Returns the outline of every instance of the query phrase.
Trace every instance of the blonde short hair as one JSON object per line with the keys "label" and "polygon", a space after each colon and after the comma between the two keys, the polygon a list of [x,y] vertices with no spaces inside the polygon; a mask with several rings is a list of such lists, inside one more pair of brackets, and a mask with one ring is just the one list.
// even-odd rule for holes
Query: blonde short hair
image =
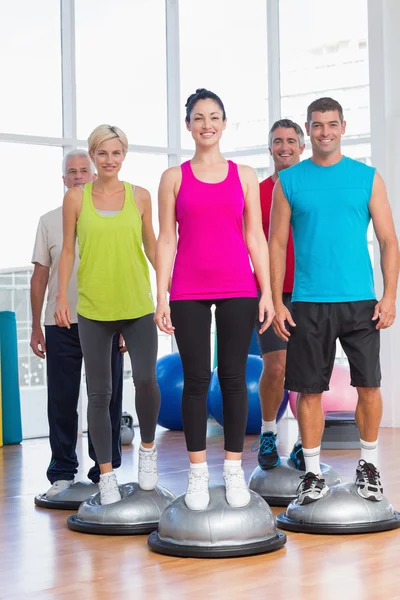
{"label": "blonde short hair", "polygon": [[89,154],[93,155],[99,146],[104,142],[115,138],[119,139],[123,148],[124,153],[128,153],[128,142],[127,138],[125,134],[120,128],[106,124],[104,124],[95,128],[90,135],[88,139],[88,146]]}

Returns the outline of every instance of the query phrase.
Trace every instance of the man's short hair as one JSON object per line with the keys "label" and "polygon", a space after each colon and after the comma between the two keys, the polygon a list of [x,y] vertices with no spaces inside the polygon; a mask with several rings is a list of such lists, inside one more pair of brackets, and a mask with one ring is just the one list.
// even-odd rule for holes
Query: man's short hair
{"label": "man's short hair", "polygon": [[273,124],[269,132],[268,143],[269,148],[273,147],[272,146],[272,139],[273,133],[276,129],[281,128],[293,128],[298,136],[299,146],[304,146],[304,133],[300,125],[293,121],[289,119],[280,119]]}
{"label": "man's short hair", "polygon": [[93,174],[96,172],[95,166],[90,157],[87,151],[83,149],[74,149],[65,154],[65,155],[62,162],[62,171],[64,178],[67,174],[67,164],[69,159],[76,156],[86,158],[89,162],[91,170]]}
{"label": "man's short hair", "polygon": [[307,123],[310,123],[312,119],[312,112],[320,112],[337,111],[341,122],[342,124],[344,119],[343,113],[343,109],[339,102],[329,97],[325,97],[314,100],[308,107],[307,110]]}

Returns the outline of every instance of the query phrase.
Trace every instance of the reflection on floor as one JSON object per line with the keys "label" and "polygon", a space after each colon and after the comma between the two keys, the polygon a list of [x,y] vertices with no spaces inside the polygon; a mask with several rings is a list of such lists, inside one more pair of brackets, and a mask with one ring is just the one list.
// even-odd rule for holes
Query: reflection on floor
{"label": "reflection on floor", "polygon": [[[145,536],[125,537],[90,536],[69,531],[66,526],[67,513],[34,508],[33,496],[49,487],[45,475],[49,457],[48,439],[39,439],[0,449],[0,598],[15,599],[27,598],[31,599],[66,598],[92,600],[113,599],[124,594],[135,599],[181,599],[202,600],[208,598],[239,600],[251,597],[299,600],[312,598],[355,600],[400,599],[398,560],[400,553],[400,531],[372,535],[338,536],[314,536],[289,533],[287,547],[275,553],[248,558],[207,560],[181,559],[153,554],[147,548]],[[187,461],[183,434],[160,429],[157,434],[160,463],[160,483],[176,494],[184,493],[186,485]],[[380,437],[382,479],[386,494],[396,507],[400,509],[400,470],[398,466],[398,449],[400,445],[400,429],[382,429]],[[223,441],[221,428],[213,423],[209,428],[208,457],[212,483],[222,483]],[[339,472],[344,481],[352,481],[359,450],[322,452],[322,458]],[[136,429],[134,446],[123,448],[123,465],[118,472],[119,482],[125,482],[137,479],[137,452],[140,434]],[[296,424],[292,419],[280,422],[280,445],[282,453],[288,452],[296,436]],[[84,479],[91,462],[87,456],[87,438],[81,438],[78,444],[78,452],[81,462],[78,478]],[[250,447],[256,436],[246,436],[244,466],[247,477],[256,465],[256,454],[251,454]],[[283,509],[273,509],[277,515]]]}

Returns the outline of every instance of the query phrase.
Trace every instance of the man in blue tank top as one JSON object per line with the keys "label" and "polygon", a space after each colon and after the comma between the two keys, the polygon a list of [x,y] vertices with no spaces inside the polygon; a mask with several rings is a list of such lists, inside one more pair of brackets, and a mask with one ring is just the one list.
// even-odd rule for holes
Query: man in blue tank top
{"label": "man in blue tank top", "polygon": [[[318,500],[329,491],[320,470],[320,445],[324,427],[321,394],[328,389],[335,358],[336,340],[340,341],[350,363],[351,385],[358,389],[356,417],[361,439],[361,458],[356,469],[355,483],[360,496],[371,501],[380,501],[384,495],[378,468],[378,434],[382,411],[380,388],[381,375],[379,358],[380,330],[389,327],[394,321],[399,265],[399,248],[384,182],[375,169],[342,155],[340,142],[346,126],[341,105],[330,97],[316,100],[308,107],[306,129],[312,144],[312,157],[280,173],[274,189],[270,237],[271,282],[275,311],[274,329],[280,337],[288,342],[285,388],[299,392],[297,415],[302,439],[306,473],[299,488],[298,503],[305,504]],[[371,218],[380,247],[384,284],[384,296],[377,302],[374,290],[373,274],[367,241],[367,231]],[[285,271],[285,256],[290,224],[293,231],[295,254],[295,276],[291,314],[282,302],[282,289]]]}

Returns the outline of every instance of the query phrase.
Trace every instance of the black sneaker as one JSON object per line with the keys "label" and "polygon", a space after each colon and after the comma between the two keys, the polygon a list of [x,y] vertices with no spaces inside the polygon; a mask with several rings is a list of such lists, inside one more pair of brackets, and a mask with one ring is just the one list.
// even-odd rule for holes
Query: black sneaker
{"label": "black sneaker", "polygon": [[302,505],[314,502],[320,499],[326,495],[329,489],[325,482],[325,479],[320,475],[316,475],[313,473],[309,472],[299,478],[302,480],[298,487],[297,492],[298,493],[297,500],[298,504]]}
{"label": "black sneaker", "polygon": [[277,435],[272,432],[266,432],[260,435],[259,439],[255,441],[250,449],[254,452],[258,450],[258,461],[260,468],[266,470],[278,466],[280,463],[280,459],[276,445]]}
{"label": "black sneaker", "polygon": [[360,459],[356,471],[355,484],[357,487],[357,493],[363,498],[368,500],[377,502],[382,500],[383,496],[383,488],[380,479],[380,475],[375,466],[371,463],[367,463],[364,459]]}
{"label": "black sneaker", "polygon": [[291,460],[294,464],[296,469],[301,471],[305,471],[306,470],[304,457],[303,451],[303,447],[301,442],[296,442],[290,454],[290,458]]}

